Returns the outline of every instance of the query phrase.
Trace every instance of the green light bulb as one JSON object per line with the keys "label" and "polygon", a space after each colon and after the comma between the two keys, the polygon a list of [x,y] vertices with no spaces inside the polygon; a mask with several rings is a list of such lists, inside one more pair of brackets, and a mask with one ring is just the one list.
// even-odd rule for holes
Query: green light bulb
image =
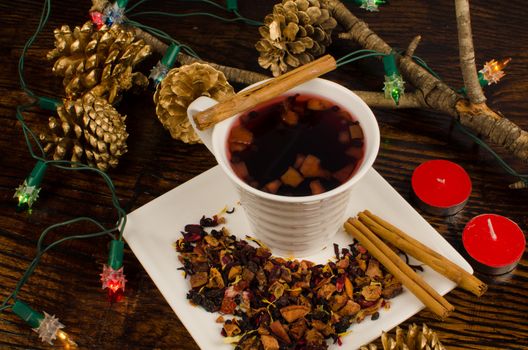
{"label": "green light bulb", "polygon": [[400,96],[401,96],[399,89],[396,88],[392,90],[391,95],[392,98],[396,104],[397,105],[399,105]]}
{"label": "green light bulb", "polygon": [[399,74],[393,74],[390,76],[385,76],[384,89],[385,97],[392,99],[397,106],[404,92],[404,82],[402,78]]}
{"label": "green light bulb", "polygon": [[379,6],[384,4],[387,2],[384,0],[357,0],[355,1],[359,6],[360,4],[360,8],[367,10],[372,12],[379,11]]}
{"label": "green light bulb", "polygon": [[38,161],[31,173],[25,180],[22,185],[17,188],[13,197],[18,200],[17,209],[18,211],[31,210],[32,206],[37,199],[40,191],[40,185],[42,181],[47,165],[44,161]]}

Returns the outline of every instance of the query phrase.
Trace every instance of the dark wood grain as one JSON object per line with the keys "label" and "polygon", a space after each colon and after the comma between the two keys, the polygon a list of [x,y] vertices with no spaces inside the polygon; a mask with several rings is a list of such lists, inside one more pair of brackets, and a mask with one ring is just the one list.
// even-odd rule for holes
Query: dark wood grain
{"label": "dark wood grain", "polygon": [[[107,257],[107,238],[72,242],[45,256],[30,281],[19,294],[21,298],[37,308],[59,316],[69,332],[84,349],[175,349],[194,350],[198,348],[132,253],[126,250],[125,267],[128,281],[126,300],[110,306],[100,289],[98,274]],[[108,193],[101,179],[90,174],[52,169],[46,175],[41,196],[31,216],[15,212],[13,192],[35,165],[28,153],[20,127],[15,120],[15,106],[28,100],[19,88],[16,67],[22,47],[36,27],[42,5],[40,1],[0,1],[0,170],[0,298],[8,295],[33,257],[38,236],[49,225],[83,215],[95,217],[110,227],[116,218]],[[381,128],[382,140],[380,152],[375,167],[403,197],[410,199],[410,176],[417,165],[429,159],[442,158],[457,162],[467,170],[473,180],[473,192],[467,206],[457,215],[445,218],[422,214],[455,248],[460,249],[460,236],[466,222],[475,215],[490,212],[504,215],[519,223],[525,232],[528,227],[528,191],[508,191],[507,184],[513,181],[484,150],[478,147],[452,126],[450,118],[433,112],[411,110],[389,111],[375,111]],[[110,172],[122,205],[128,212],[139,207],[215,165],[214,159],[202,145],[186,145],[172,139],[156,118],[150,92],[137,96],[127,95],[117,109],[128,115],[129,151],[122,159],[118,168]],[[498,277],[479,276],[490,284],[489,291],[479,299],[457,288],[446,297],[457,309],[446,322],[435,321],[429,311],[423,311],[406,322],[426,322],[437,331],[447,347],[454,349],[528,349],[528,262],[525,257],[514,272]],[[503,82],[485,89],[490,105],[524,128],[528,130],[528,76],[528,32],[525,25],[526,5],[524,1],[514,0],[508,2],[477,0],[471,3],[474,39],[478,66],[492,58],[513,57]],[[453,1],[393,0],[378,13],[368,13],[356,8],[352,9],[394,47],[405,47],[415,35],[422,34],[423,40],[416,53],[424,59],[453,87],[461,86],[462,80],[458,64],[456,25]],[[256,61],[257,54],[253,46],[258,39],[258,29],[241,24],[220,22],[200,17],[176,19],[145,17],[140,22],[160,28],[193,48],[206,60],[261,72]],[[60,79],[53,76],[44,54],[53,47],[52,29],[63,24],[80,25],[86,20],[89,1],[53,1],[51,18],[43,33],[28,52],[25,75],[29,85],[38,95],[59,96],[62,90]],[[0,316],[0,349],[48,349],[21,320],[6,312]],[[351,88],[380,90],[383,84],[378,61],[367,61],[330,73],[326,77]],[[149,1],[138,9],[178,12],[209,10],[220,13],[209,6],[194,2],[176,1]],[[240,11],[248,17],[261,20],[272,9],[273,1],[240,0]],[[34,110],[26,114],[27,123],[36,130],[44,128],[50,112]],[[337,57],[357,48],[352,42],[336,39],[329,52]],[[87,227],[72,226],[52,234],[52,238],[76,232],[86,232]],[[498,150],[518,171],[528,172],[527,166]],[[149,66],[144,64],[143,71],[148,72]]]}

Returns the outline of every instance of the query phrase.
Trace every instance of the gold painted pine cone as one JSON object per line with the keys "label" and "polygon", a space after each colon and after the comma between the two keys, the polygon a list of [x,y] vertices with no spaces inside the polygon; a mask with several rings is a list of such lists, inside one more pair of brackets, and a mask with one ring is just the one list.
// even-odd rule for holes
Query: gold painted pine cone
{"label": "gold painted pine cone", "polygon": [[[398,326],[396,330],[396,339],[392,338],[388,333],[383,332],[381,339],[383,350],[447,350],[441,343],[436,333],[429,328],[426,324],[423,324],[422,329],[415,324],[409,326],[409,330],[406,332]],[[377,346],[373,344],[369,344],[369,345],[361,347],[360,350],[377,350]]]}
{"label": "gold painted pine cone", "polygon": [[156,114],[161,122],[170,132],[172,137],[187,143],[200,143],[201,141],[188,121],[187,116],[187,107],[197,98],[201,96],[207,96],[219,101],[221,101],[230,96],[234,95],[234,91],[231,85],[228,83],[224,74],[209,65],[200,63],[193,63],[193,64],[171,69],[158,86],[154,95],[154,101],[156,105]]}
{"label": "gold painted pine cone", "polygon": [[148,84],[148,80],[141,72],[133,72],[134,67],[145,58],[151,54],[151,48],[141,40],[136,40],[133,34],[115,23],[111,28],[105,26],[99,30],[95,29],[91,22],[87,22],[81,27],[75,27],[73,31],[66,25],[54,30],[55,42],[55,48],[46,55],[49,60],[55,60],[53,71],[56,75],[63,77],[63,83],[65,90],[65,94],[68,99],[77,99],[87,93],[107,99],[110,103],[114,103],[120,92],[129,89],[135,85],[145,88]]}
{"label": "gold painted pine cone", "polygon": [[54,117],[49,117],[49,133],[39,135],[45,146],[44,150],[56,160],[62,160],[66,159],[76,162],[81,162],[105,171],[110,167],[116,167],[120,156],[127,152],[127,146],[126,142],[128,135],[124,121],[126,117],[120,115],[106,99],[88,94],[81,99],[73,100],[64,100],[64,104],[57,108],[58,119]]}
{"label": "gold painted pine cone", "polygon": [[287,71],[314,60],[314,58],[322,55],[331,43],[331,34],[337,23],[327,9],[327,0],[283,0],[281,4],[276,4],[273,9],[273,13],[267,15],[264,20],[265,25],[259,28],[262,38],[255,46],[260,54],[258,61],[263,68],[271,70],[274,76],[281,75]]}

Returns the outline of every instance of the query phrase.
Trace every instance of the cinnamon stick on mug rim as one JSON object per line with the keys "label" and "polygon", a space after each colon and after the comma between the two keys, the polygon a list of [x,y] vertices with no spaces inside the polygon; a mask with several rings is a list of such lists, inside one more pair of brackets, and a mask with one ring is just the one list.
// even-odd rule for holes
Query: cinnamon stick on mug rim
{"label": "cinnamon stick on mug rim", "polygon": [[440,295],[418,275],[390,248],[356,218],[350,218],[344,225],[345,230],[359,241],[369,252],[376,259],[408,289],[428,308],[442,320],[448,317],[454,308],[447,300]]}
{"label": "cinnamon stick on mug rim", "polygon": [[374,233],[397,247],[423,263],[429,266],[439,273],[458,284],[462,288],[478,296],[482,296],[487,291],[487,285],[476,277],[468,272],[445,257],[407,234],[393,225],[367,210],[358,214],[359,220],[371,229]]}
{"label": "cinnamon stick on mug rim", "polygon": [[325,55],[318,59],[295,69],[289,72],[265,82],[250,89],[242,91],[231,97],[209,108],[194,115],[194,120],[196,125],[199,130],[203,130],[213,126],[217,123],[237,114],[245,111],[282,94],[299,85],[322,75],[337,68],[335,59],[330,55]]}

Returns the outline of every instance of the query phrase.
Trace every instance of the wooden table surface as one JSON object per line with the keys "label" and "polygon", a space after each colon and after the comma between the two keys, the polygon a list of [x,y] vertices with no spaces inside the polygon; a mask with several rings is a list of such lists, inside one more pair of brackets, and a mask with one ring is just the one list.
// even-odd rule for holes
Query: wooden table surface
{"label": "wooden table surface", "polygon": [[[32,277],[19,294],[20,298],[39,310],[57,315],[83,349],[199,349],[128,247],[125,253],[125,271],[128,279],[125,301],[110,305],[100,288],[99,273],[107,258],[107,237],[91,240],[70,242],[46,255]],[[85,173],[50,169],[44,179],[41,195],[31,215],[16,212],[13,192],[35,166],[24,142],[21,128],[15,119],[15,106],[28,100],[19,87],[17,64],[23,45],[36,28],[43,1],[3,1],[0,5],[0,293],[2,298],[9,294],[34,256],[36,243],[41,231],[50,225],[79,216],[91,216],[111,227],[116,217],[107,190],[101,178]],[[506,186],[515,180],[504,172],[490,155],[452,126],[450,117],[424,110],[375,111],[382,135],[381,149],[374,167],[404,197],[410,201],[410,180],[413,169],[424,161],[438,158],[452,160],[465,168],[473,180],[473,191],[466,207],[457,215],[445,218],[422,214],[453,246],[460,250],[461,232],[469,219],[481,213],[502,214],[517,222],[525,232],[528,228],[528,190],[511,191]],[[214,157],[201,145],[187,145],[173,139],[157,120],[150,91],[136,95],[127,94],[117,109],[127,115],[128,151],[117,168],[109,171],[122,206],[129,212],[145,204],[215,165]],[[478,276],[489,283],[489,291],[479,299],[457,288],[446,297],[457,309],[444,323],[433,319],[430,312],[422,311],[407,322],[427,323],[436,330],[446,346],[453,349],[528,349],[528,261],[525,257],[514,272],[498,277]],[[471,3],[474,39],[478,66],[492,58],[513,57],[506,78],[485,90],[490,105],[528,130],[528,32],[525,25],[527,9],[524,0],[496,1],[478,0]],[[462,86],[462,80],[458,62],[456,24],[453,1],[393,0],[378,13],[367,13],[348,2],[354,13],[364,20],[383,38],[395,47],[406,47],[414,35],[421,34],[423,39],[417,53],[451,86]],[[202,17],[179,19],[144,17],[137,20],[164,30],[177,39],[189,45],[206,60],[265,73],[259,68],[254,45],[259,37],[257,28],[238,23],[225,23]],[[62,24],[79,25],[86,20],[89,1],[53,1],[51,17],[42,34],[27,53],[25,77],[30,87],[38,95],[59,97],[62,92],[61,79],[54,76],[45,55],[53,46],[52,30]],[[22,321],[6,310],[0,317],[0,349],[48,349]],[[382,75],[372,62],[343,67],[325,77],[353,89],[382,89]],[[139,9],[178,12],[207,10],[222,14],[206,4],[178,1],[149,1]],[[240,12],[250,18],[261,19],[271,11],[273,1],[240,0]],[[44,129],[51,112],[35,109],[25,115],[28,124],[36,130]],[[357,48],[350,42],[336,39],[328,52],[338,57]],[[55,239],[61,235],[85,232],[89,227],[71,226],[50,236]],[[500,154],[520,172],[528,172],[526,166],[499,149]],[[157,56],[141,67],[147,74]]]}

